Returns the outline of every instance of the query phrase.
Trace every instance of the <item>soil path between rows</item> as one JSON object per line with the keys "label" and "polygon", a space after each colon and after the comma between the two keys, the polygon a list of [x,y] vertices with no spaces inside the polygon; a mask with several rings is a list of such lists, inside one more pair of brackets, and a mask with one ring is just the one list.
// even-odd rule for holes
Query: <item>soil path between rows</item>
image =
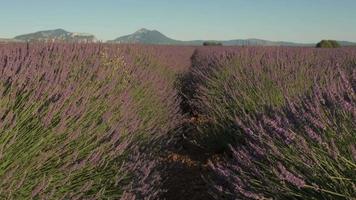
{"label": "soil path between rows", "polygon": [[162,199],[171,200],[208,200],[213,199],[209,193],[210,187],[205,180],[206,176],[210,173],[208,164],[210,156],[205,154],[202,150],[186,141],[182,140],[182,141],[176,144],[177,148],[170,151],[164,161],[164,165],[166,165],[166,172],[163,178],[163,184],[165,192]]}

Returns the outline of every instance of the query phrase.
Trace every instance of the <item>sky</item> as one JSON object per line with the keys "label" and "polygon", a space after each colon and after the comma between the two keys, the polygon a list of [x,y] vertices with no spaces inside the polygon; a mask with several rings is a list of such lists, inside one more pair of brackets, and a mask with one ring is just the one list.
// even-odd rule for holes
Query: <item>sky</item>
{"label": "sky", "polygon": [[257,38],[278,41],[307,42],[316,42],[322,39],[346,40],[356,42],[356,0],[0,0],[0,38],[11,38],[17,35],[44,30],[62,28],[71,32],[81,32],[94,34],[98,39],[105,40],[115,39],[120,36],[130,34],[141,28],[155,29],[172,38],[181,40],[208,39],[218,40]]}

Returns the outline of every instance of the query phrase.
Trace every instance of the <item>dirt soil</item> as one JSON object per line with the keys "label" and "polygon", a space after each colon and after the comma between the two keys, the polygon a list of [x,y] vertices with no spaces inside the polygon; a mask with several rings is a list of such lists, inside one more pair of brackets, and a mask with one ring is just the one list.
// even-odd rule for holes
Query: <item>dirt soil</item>
{"label": "dirt soil", "polygon": [[164,159],[164,165],[167,167],[163,183],[165,192],[162,199],[171,200],[213,200],[214,198],[210,195],[211,187],[206,182],[205,178],[211,174],[208,164],[209,160],[216,160],[222,155],[208,155],[205,151],[194,145],[190,143],[186,140],[182,140],[175,144],[176,147],[169,151],[167,155]]}

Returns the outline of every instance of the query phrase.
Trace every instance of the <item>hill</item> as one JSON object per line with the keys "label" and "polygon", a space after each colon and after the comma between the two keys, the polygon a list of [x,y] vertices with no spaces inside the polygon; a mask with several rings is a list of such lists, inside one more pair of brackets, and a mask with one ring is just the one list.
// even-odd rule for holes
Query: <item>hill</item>
{"label": "hill", "polygon": [[113,40],[107,42],[114,43],[128,43],[153,44],[180,44],[183,42],[181,41],[175,40],[168,37],[156,30],[150,30],[143,28],[131,34],[120,37],[119,37]]}

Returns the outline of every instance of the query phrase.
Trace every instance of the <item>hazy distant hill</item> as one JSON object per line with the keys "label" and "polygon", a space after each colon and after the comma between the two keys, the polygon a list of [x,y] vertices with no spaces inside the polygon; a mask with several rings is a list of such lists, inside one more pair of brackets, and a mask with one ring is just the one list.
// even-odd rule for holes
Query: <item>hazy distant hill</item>
{"label": "hazy distant hill", "polygon": [[244,39],[240,39],[238,40],[220,41],[224,44],[222,45],[231,46],[235,45],[242,46],[252,46],[250,45],[257,46],[313,46],[316,44],[301,43],[297,43],[281,41],[272,41],[257,39],[248,39],[242,40]]}
{"label": "hazy distant hill", "polygon": [[356,46],[356,42],[341,41],[340,41],[336,41],[342,46]]}
{"label": "hazy distant hill", "polygon": [[22,41],[56,41],[75,42],[96,42],[97,40],[94,35],[81,33],[77,33],[69,32],[65,30],[61,29],[54,29],[56,30],[51,30],[41,31],[33,33],[16,36],[14,39]]}

